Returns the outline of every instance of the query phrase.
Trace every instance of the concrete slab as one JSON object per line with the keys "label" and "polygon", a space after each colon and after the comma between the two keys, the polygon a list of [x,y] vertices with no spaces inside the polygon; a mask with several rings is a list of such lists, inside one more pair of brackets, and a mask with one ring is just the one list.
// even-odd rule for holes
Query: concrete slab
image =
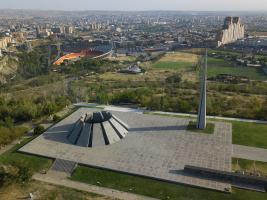
{"label": "concrete slab", "polygon": [[104,128],[106,131],[107,137],[109,141],[109,144],[113,144],[119,141],[120,139],[115,130],[114,130],[109,122],[110,121],[107,121],[103,123]]}

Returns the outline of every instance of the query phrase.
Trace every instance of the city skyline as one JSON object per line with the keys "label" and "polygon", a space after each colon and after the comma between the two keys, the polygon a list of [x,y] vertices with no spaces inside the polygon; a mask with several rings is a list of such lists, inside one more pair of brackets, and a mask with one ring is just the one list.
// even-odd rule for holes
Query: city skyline
{"label": "city skyline", "polygon": [[48,0],[41,2],[36,3],[36,0],[24,0],[23,2],[19,0],[11,0],[7,1],[1,2],[0,9],[17,9],[58,10],[110,10],[131,11],[154,10],[173,10],[196,11],[262,11],[267,10],[267,1],[265,4],[260,0],[234,0],[236,1],[226,0],[222,1],[216,0],[201,0],[196,2],[195,0],[154,0],[153,4],[139,0],[132,1],[128,0],[112,0],[114,1],[102,0],[95,1],[89,0],[78,0],[74,1],[68,0],[60,0],[56,1]]}

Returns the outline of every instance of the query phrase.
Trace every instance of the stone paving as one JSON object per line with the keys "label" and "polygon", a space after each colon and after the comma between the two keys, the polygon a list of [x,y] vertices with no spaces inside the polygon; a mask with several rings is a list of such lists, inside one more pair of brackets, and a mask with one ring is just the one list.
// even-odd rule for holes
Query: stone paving
{"label": "stone paving", "polygon": [[238,158],[246,159],[249,160],[253,160],[258,161],[267,162],[267,149],[256,148],[254,147],[250,147],[239,145],[233,145],[233,157]]}
{"label": "stone paving", "polygon": [[209,180],[205,180],[197,177],[190,177],[183,172],[184,165],[192,165],[220,170],[231,171],[232,141],[231,124],[215,122],[215,134],[204,134],[185,131],[190,119],[185,119],[142,114],[112,111],[112,113],[129,125],[130,129],[129,134],[121,141],[111,145],[92,148],[81,147],[75,146],[70,144],[66,137],[73,125],[83,113],[95,110],[88,108],[81,108],[70,116],[49,129],[48,131],[20,149],[20,151],[37,155],[73,161],[82,164],[104,168],[132,174],[145,176],[167,181],[191,185],[223,191],[227,188],[231,188],[229,184]]}

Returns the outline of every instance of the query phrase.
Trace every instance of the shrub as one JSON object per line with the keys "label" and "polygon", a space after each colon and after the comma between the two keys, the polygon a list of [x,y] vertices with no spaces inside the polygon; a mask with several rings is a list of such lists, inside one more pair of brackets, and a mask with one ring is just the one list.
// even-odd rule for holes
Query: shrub
{"label": "shrub", "polygon": [[24,135],[28,130],[28,128],[20,126],[16,127],[10,127],[12,128],[6,127],[0,127],[0,145],[6,145],[10,143],[17,138],[18,138]]}
{"label": "shrub", "polygon": [[54,115],[53,118],[53,122],[57,122],[61,120],[61,117],[57,116],[59,115]]}
{"label": "shrub", "polygon": [[9,165],[3,166],[5,165],[0,166],[0,186],[7,185],[8,185],[15,182],[18,183],[26,183],[31,179],[32,175],[32,171],[28,166],[27,168],[27,164],[21,161],[14,161]]}
{"label": "shrub", "polygon": [[38,135],[42,134],[45,130],[45,128],[43,126],[39,125],[36,127],[35,127],[34,131],[34,135]]}
{"label": "shrub", "polygon": [[172,83],[170,84],[176,83],[180,83],[182,79],[180,74],[176,74],[171,76],[167,78],[166,79],[166,83]]}

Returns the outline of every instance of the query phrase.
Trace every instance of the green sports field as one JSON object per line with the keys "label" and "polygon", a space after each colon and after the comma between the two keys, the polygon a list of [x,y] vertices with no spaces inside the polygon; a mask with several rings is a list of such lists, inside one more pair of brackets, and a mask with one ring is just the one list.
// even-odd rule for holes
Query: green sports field
{"label": "green sports field", "polygon": [[183,69],[192,68],[194,65],[192,63],[186,62],[178,62],[164,61],[161,61],[157,62],[153,64],[153,68],[160,69],[177,69],[175,70]]}

